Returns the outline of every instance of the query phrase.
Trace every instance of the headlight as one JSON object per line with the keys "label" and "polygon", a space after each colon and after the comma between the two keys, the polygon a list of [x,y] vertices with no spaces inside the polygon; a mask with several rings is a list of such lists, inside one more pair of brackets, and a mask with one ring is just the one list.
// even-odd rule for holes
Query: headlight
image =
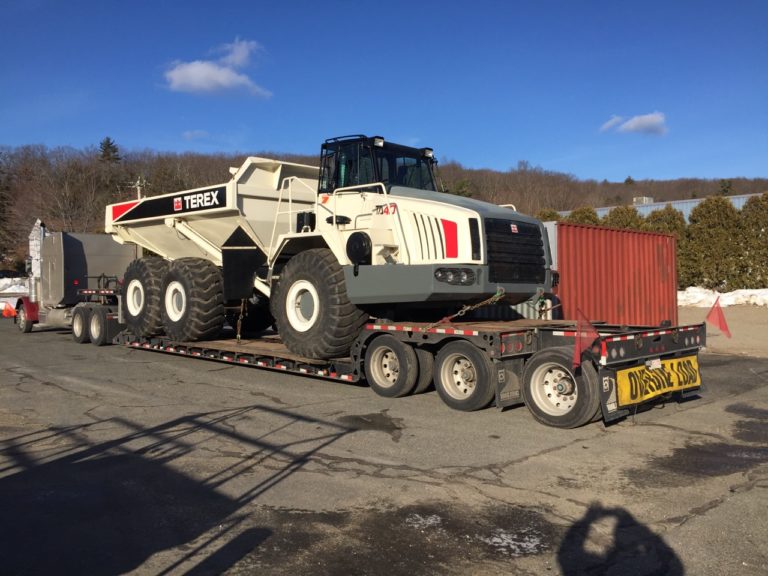
{"label": "headlight", "polygon": [[434,274],[435,279],[440,282],[443,282],[454,285],[462,285],[467,286],[475,283],[475,274],[473,270],[468,268],[438,268]]}

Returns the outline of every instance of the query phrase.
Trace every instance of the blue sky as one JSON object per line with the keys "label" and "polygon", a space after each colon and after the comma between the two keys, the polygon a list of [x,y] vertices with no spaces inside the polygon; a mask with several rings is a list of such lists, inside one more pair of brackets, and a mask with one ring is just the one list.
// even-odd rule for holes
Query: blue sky
{"label": "blue sky", "polygon": [[0,39],[0,145],[94,146],[108,134],[122,149],[137,150],[256,153],[267,150],[316,155],[324,138],[355,133],[378,134],[398,143],[433,147],[441,161],[457,160],[467,167],[508,170],[522,160],[546,169],[598,180],[689,178],[768,177],[768,4],[765,0],[721,1],[603,1],[541,0],[456,2],[381,0],[302,2],[225,1],[216,2],[0,0],[3,24]]}

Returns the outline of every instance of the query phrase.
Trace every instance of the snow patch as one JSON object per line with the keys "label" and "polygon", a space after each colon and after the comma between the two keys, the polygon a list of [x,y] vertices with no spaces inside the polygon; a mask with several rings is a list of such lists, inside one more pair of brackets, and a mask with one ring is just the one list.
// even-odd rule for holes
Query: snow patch
{"label": "snow patch", "polygon": [[498,528],[493,531],[491,536],[476,536],[478,540],[482,541],[503,554],[517,557],[525,555],[535,554],[548,547],[543,542],[542,535],[534,530],[530,529],[524,529],[518,532],[512,532]]}
{"label": "snow patch", "polygon": [[441,526],[443,520],[437,515],[423,515],[416,513],[412,513],[407,516],[405,520],[406,525],[412,528],[423,530],[426,528],[433,528]]}
{"label": "snow patch", "polygon": [[696,287],[690,287],[683,291],[678,291],[678,306],[705,307],[712,307],[716,299],[720,296],[720,307],[740,305],[768,306],[768,289],[737,290],[729,293],[721,293],[712,290]]}

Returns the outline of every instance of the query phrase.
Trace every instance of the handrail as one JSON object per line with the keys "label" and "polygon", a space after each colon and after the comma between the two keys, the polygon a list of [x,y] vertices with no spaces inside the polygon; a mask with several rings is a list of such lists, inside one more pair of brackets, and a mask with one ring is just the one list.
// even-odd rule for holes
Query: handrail
{"label": "handrail", "polygon": [[[314,194],[317,192],[314,189],[296,176],[291,176],[283,179],[278,190],[277,208],[276,208],[270,240],[268,258],[271,266],[273,259],[275,238],[277,234],[277,228],[279,219],[281,215],[291,215],[294,213],[292,205],[293,182],[297,182]],[[288,210],[281,210],[280,207],[283,201],[284,192],[287,192],[288,198]],[[290,225],[290,217],[289,219],[289,227]]]}

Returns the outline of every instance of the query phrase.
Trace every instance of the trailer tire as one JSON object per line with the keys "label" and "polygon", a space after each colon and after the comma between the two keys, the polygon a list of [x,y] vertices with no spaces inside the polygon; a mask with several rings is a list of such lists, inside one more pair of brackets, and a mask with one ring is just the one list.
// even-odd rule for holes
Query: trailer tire
{"label": "trailer tire", "polygon": [[89,328],[90,310],[83,306],[78,306],[74,308],[72,316],[72,325],[71,325],[73,341],[79,344],[90,342]]}
{"label": "trailer tire", "polygon": [[415,350],[418,362],[418,377],[416,385],[413,391],[413,394],[419,394],[425,392],[433,383],[435,358],[433,353],[429,350],[422,348],[416,347]]}
{"label": "trailer tire", "polygon": [[223,283],[220,269],[210,261],[200,258],[181,258],[172,263],[163,280],[161,313],[166,334],[174,341],[195,341],[209,339],[220,334],[225,320],[225,311],[223,299]]}
{"label": "trailer tire", "polygon": [[276,321],[279,333],[288,349],[297,354],[317,359],[339,358],[348,354],[353,342],[358,336],[369,317],[348,300],[343,271],[332,252],[326,248],[305,250],[291,258],[282,270],[271,303],[272,313]]}
{"label": "trailer tire", "polygon": [[27,314],[26,310],[23,304],[17,309],[16,322],[19,330],[23,333],[29,333],[32,331],[33,323],[29,318]]}
{"label": "trailer tire", "polygon": [[484,408],[489,405],[495,394],[492,380],[493,368],[490,360],[484,352],[468,341],[457,340],[447,344],[440,349],[436,357],[434,373],[434,382],[436,390],[445,404],[454,409],[462,411],[472,411]]}
{"label": "trailer tire", "polygon": [[549,426],[561,428],[575,428],[591,422],[598,417],[600,408],[597,372],[591,362],[584,362],[575,371],[572,365],[573,361],[573,348],[565,346],[539,351],[528,360],[524,371],[522,392],[524,401],[534,418],[538,421]]}
{"label": "trailer tire", "polygon": [[413,390],[416,384],[418,361],[413,347],[400,341],[388,334],[375,336],[367,347],[365,357],[365,373],[367,382],[373,391],[380,396],[392,398],[405,396]]}
{"label": "trailer tire", "polygon": [[106,308],[99,306],[101,307],[96,307],[91,311],[90,318],[88,325],[88,332],[91,343],[96,346],[103,346],[109,343],[108,336],[108,329],[107,312]]}
{"label": "trailer tire", "polygon": [[128,265],[124,278],[123,316],[128,327],[138,336],[146,337],[156,335],[162,331],[161,303],[161,293],[163,278],[169,266],[168,262],[160,258],[149,257],[135,260]]}

